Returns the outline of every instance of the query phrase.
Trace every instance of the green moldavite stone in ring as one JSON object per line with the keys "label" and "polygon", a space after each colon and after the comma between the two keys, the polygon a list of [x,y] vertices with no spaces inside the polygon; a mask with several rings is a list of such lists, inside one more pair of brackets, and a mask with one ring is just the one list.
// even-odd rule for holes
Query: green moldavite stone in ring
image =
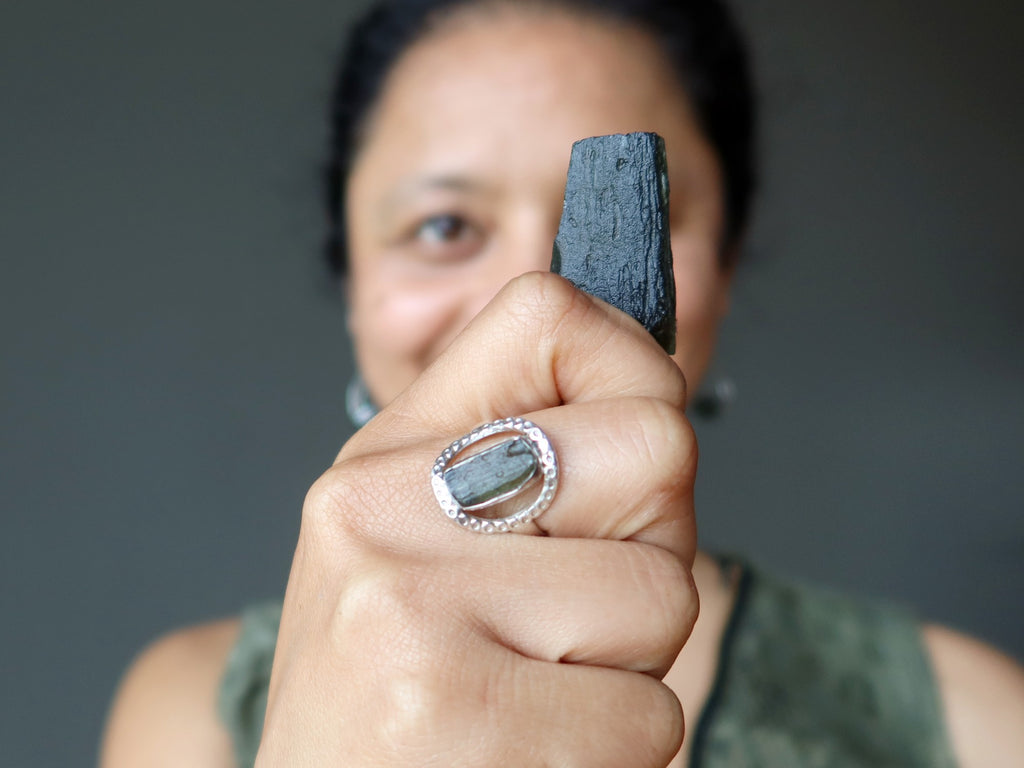
{"label": "green moldavite stone in ring", "polygon": [[668,173],[663,139],[655,133],[633,133],[589,138],[575,143],[571,153],[561,221],[554,246],[551,271],[568,278],[574,285],[624,311],[640,322],[669,354],[674,353],[676,330],[676,301],[670,241]]}
{"label": "green moldavite stone in ring", "polygon": [[443,479],[456,501],[465,509],[478,508],[510,497],[519,491],[535,476],[538,470],[538,462],[527,438],[516,438],[504,442],[459,461],[444,472]]}

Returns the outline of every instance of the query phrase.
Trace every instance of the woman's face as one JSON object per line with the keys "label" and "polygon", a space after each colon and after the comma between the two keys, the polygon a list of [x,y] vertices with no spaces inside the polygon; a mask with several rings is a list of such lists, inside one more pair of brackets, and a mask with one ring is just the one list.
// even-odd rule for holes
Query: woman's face
{"label": "woman's face", "polygon": [[678,340],[675,358],[694,392],[708,364],[719,322],[727,308],[729,279],[718,262],[723,222],[722,182],[714,153],[700,133],[683,92],[649,35],[611,23],[548,10],[495,9],[464,12],[409,50],[395,66],[369,124],[366,139],[349,178],[347,211],[350,249],[349,320],[361,372],[376,402],[385,406],[426,368],[508,280],[527,271],[548,269],[560,216],[571,143],[588,136],[654,130],[666,140],[671,188],[671,234],[677,297]]}

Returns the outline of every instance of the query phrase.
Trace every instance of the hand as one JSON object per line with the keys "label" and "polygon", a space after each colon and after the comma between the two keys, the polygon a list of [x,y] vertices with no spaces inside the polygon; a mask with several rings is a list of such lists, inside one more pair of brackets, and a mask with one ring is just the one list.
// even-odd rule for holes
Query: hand
{"label": "hand", "polygon": [[[532,273],[512,281],[415,383],[352,439],[305,499],[301,530],[287,590],[258,766],[588,766],[666,766],[680,746],[684,726],[679,702],[662,681],[695,622],[698,602],[690,571],[695,553],[693,491],[697,447],[683,412],[686,385],[676,366],[637,322],[550,274]],[[545,430],[560,457],[560,485],[552,506],[527,532],[547,535],[476,535],[444,519],[430,489],[427,472],[447,443],[486,421],[521,414]]]}

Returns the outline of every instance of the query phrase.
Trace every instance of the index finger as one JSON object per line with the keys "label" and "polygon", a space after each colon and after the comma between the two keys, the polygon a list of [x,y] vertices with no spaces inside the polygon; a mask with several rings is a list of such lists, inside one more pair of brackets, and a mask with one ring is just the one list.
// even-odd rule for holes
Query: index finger
{"label": "index finger", "polygon": [[687,395],[683,373],[637,321],[615,308],[573,287],[567,280],[551,273],[533,272],[512,280],[417,380],[344,447],[339,458],[437,437],[448,440],[482,423],[566,404],[616,397],[653,397],[683,409]]}

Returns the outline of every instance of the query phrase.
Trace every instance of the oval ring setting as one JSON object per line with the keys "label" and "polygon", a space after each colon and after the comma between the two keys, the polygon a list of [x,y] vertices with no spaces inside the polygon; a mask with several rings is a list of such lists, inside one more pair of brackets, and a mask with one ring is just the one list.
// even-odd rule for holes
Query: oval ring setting
{"label": "oval ring setting", "polygon": [[[451,443],[437,458],[431,470],[431,485],[444,514],[458,524],[472,531],[485,534],[506,533],[535,519],[551,506],[558,483],[558,466],[556,454],[546,434],[532,422],[517,416],[486,423]],[[502,504],[523,493],[539,475],[541,486],[536,498],[526,507],[502,517],[493,518],[481,517],[473,513]],[[460,458],[473,445],[502,434],[517,435],[466,457]]]}

